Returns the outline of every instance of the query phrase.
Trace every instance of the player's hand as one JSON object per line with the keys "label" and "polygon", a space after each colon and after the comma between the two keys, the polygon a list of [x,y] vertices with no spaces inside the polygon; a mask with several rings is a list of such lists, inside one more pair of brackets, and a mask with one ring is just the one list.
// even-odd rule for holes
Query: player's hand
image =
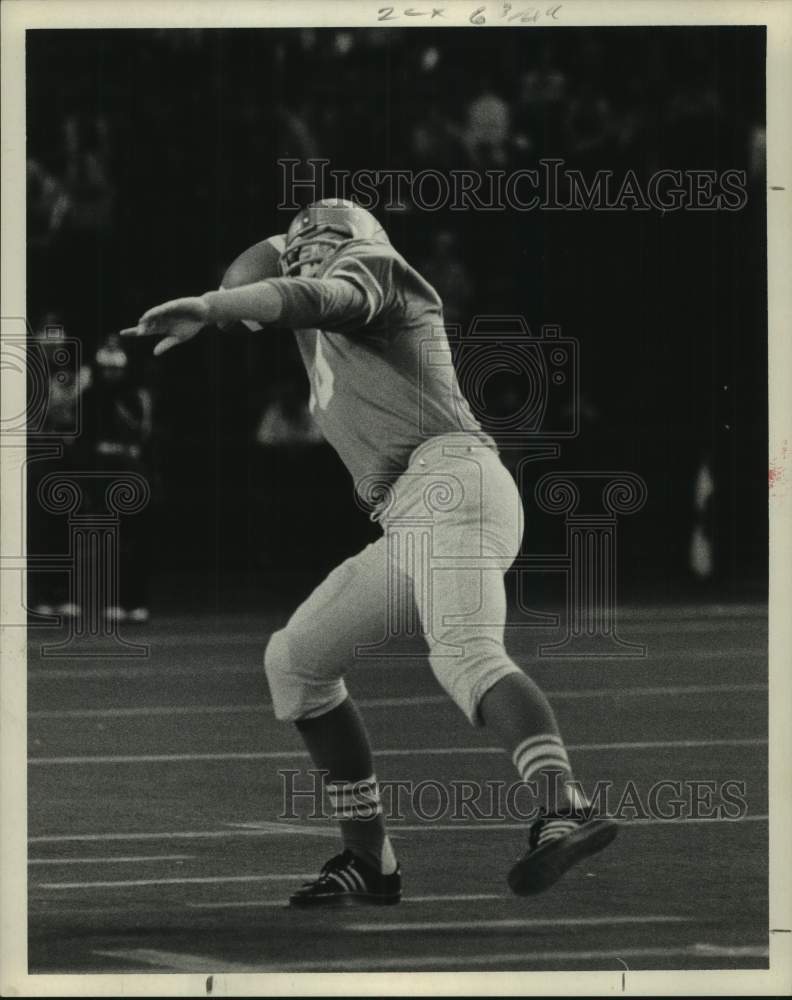
{"label": "player's hand", "polygon": [[209,321],[209,306],[202,297],[185,297],[164,303],[145,312],[135,327],[125,329],[121,331],[122,336],[161,336],[165,338],[155,346],[153,353],[157,356],[177,345],[184,343],[196,335]]}

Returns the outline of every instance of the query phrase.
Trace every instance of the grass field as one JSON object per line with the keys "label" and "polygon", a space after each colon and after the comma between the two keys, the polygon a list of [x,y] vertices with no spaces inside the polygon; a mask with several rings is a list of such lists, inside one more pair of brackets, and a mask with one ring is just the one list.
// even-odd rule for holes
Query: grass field
{"label": "grass field", "polygon": [[[335,829],[326,820],[280,819],[283,782],[278,770],[308,767],[295,731],[273,719],[260,657],[267,636],[280,620],[251,616],[160,619],[124,634],[151,647],[145,659],[50,659],[39,653],[58,633],[31,628],[29,662],[29,963],[30,972],[401,971],[766,968],[768,963],[767,688],[766,616],[760,606],[634,609],[623,618],[622,634],[648,647],[645,660],[537,660],[537,644],[557,638],[550,630],[515,629],[508,644],[514,656],[552,696],[577,776],[585,786],[611,780],[618,794],[631,781],[642,796],[658,780],[745,782],[747,813],[742,819],[631,819],[627,809],[619,838],[608,850],[573,870],[549,893],[532,899],[514,899],[505,885],[506,871],[525,845],[526,826],[518,820],[441,817],[433,822],[407,811],[392,829],[406,878],[402,905],[315,913],[291,910],[283,904],[291,889],[336,851]],[[473,729],[441,692],[422,657],[356,666],[349,679],[376,744],[378,777],[385,780],[514,780],[508,756],[495,748],[487,731]]]}

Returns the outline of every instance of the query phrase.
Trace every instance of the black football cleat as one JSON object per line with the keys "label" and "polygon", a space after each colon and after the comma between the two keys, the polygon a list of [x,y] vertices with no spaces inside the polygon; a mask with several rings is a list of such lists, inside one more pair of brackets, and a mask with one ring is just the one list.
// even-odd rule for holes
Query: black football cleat
{"label": "black football cleat", "polygon": [[317,879],[306,883],[290,897],[290,905],[295,907],[360,905],[390,905],[398,903],[401,898],[401,872],[399,866],[393,874],[384,875],[363,861],[348,849],[336,856],[324,865]]}
{"label": "black football cleat", "polygon": [[508,876],[509,887],[516,895],[523,896],[541,893],[553,885],[571,867],[580,861],[600,851],[613,841],[618,831],[617,822],[607,817],[588,817],[583,813],[541,814],[531,826],[528,849],[512,868]]}

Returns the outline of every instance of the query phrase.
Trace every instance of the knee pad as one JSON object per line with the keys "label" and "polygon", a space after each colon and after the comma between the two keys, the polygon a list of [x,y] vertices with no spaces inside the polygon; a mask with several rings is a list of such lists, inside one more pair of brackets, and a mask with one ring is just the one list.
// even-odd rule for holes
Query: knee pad
{"label": "knee pad", "polygon": [[264,653],[264,666],[271,694],[275,717],[280,721],[295,721],[322,715],[341,704],[348,695],[342,678],[325,678],[308,663],[296,663],[292,655],[286,629],[281,629],[271,636]]}

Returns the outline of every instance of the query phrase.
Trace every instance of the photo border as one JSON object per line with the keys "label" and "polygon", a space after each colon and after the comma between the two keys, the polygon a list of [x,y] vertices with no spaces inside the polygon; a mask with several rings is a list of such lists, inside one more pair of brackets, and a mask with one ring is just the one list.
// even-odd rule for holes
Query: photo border
{"label": "photo border", "polygon": [[[784,995],[792,988],[792,886],[788,832],[792,827],[792,739],[790,733],[792,622],[792,465],[789,454],[791,403],[787,375],[792,369],[792,259],[789,220],[792,216],[792,147],[789,110],[792,106],[792,5],[783,0],[732,2],[713,0],[584,3],[561,3],[556,17],[542,26],[687,25],[767,25],[767,203],[770,426],[768,468],[776,472],[770,493],[769,794],[770,830],[770,969],[762,970],[628,972],[344,973],[220,974],[213,976],[212,995],[397,995],[401,994],[578,995],[594,993]],[[383,24],[377,17],[382,4],[363,0],[264,2],[245,0],[223,6],[204,0],[144,0],[134,3],[10,0],[0,7],[2,22],[2,315],[25,316],[25,89],[24,33],[27,28],[236,27],[402,27],[420,30],[425,21],[406,17]],[[26,764],[26,629],[2,627],[14,594],[0,594],[0,703],[3,711],[0,729],[0,845],[0,993],[5,996],[207,995],[206,974],[48,975],[27,973]],[[469,25],[471,32],[495,26],[474,27],[470,17],[477,8],[499,9],[502,4],[439,0],[396,7],[443,7],[447,14],[442,26]],[[6,495],[0,512],[0,547],[13,552],[23,510]],[[2,413],[24,409],[25,380],[2,371]],[[0,474],[4,483],[14,478],[10,449],[0,448]]]}

